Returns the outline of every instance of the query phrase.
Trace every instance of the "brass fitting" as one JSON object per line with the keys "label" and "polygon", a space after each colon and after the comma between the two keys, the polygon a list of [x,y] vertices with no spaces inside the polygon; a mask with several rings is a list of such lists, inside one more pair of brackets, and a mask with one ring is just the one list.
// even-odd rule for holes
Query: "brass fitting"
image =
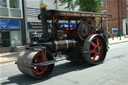
{"label": "brass fitting", "polygon": [[46,5],[40,5],[40,8],[46,8],[48,6]]}

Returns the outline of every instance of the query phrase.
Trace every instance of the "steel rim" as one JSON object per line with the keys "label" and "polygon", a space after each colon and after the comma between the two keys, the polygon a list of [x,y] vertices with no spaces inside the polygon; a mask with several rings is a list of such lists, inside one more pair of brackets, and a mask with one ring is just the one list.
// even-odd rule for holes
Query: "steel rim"
{"label": "steel rim", "polygon": [[98,38],[97,37],[95,38],[91,41],[90,52],[90,56],[92,61],[95,62],[99,61],[101,59],[103,50],[103,46],[102,41]]}
{"label": "steel rim", "polygon": [[[41,75],[45,73],[47,71],[48,67],[49,66],[34,66],[32,69],[33,73],[36,75]],[[40,53],[39,53],[35,56],[34,57],[32,64],[32,65],[43,62],[43,61],[42,57]],[[46,56],[46,61],[48,61],[48,58]]]}

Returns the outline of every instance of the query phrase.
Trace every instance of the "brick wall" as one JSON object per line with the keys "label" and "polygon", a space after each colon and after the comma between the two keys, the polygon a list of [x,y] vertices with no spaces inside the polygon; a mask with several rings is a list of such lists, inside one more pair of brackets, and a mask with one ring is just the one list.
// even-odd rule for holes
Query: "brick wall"
{"label": "brick wall", "polygon": [[[123,28],[122,22],[125,17],[126,19],[126,0],[107,0],[107,9],[108,13],[111,13],[112,14],[112,18],[109,18],[108,21],[108,29],[109,27],[108,31],[111,33],[112,32],[112,28],[118,28],[118,30],[122,32]],[[119,9],[118,8],[119,5]],[[102,9],[104,9],[103,7]],[[119,4],[118,3],[119,1]],[[119,14],[118,12],[119,11]]]}

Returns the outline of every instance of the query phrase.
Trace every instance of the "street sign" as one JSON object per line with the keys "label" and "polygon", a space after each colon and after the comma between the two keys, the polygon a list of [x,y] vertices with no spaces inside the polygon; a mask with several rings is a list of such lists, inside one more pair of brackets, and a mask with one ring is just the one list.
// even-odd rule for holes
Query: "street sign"
{"label": "street sign", "polygon": [[18,20],[5,19],[0,19],[0,30],[3,29],[20,29],[20,21]]}
{"label": "street sign", "polygon": [[27,22],[28,26],[28,29],[42,29],[42,25],[41,22]]}
{"label": "street sign", "polygon": [[[66,28],[68,28],[68,23],[59,23],[59,27],[63,27],[64,26]],[[70,23],[70,27],[73,28],[77,27],[76,26],[76,24],[74,23]]]}
{"label": "street sign", "polygon": [[118,28],[112,28],[112,34],[118,34]]}
{"label": "street sign", "polygon": [[[42,29],[42,23],[40,22],[27,22],[28,26],[28,29]],[[61,29],[64,25],[65,28],[68,28],[68,23],[60,23],[58,24]],[[76,24],[74,23],[70,23],[70,27],[73,28],[77,27],[76,26]],[[50,29],[51,28],[50,25],[52,23],[48,23],[48,28]]]}

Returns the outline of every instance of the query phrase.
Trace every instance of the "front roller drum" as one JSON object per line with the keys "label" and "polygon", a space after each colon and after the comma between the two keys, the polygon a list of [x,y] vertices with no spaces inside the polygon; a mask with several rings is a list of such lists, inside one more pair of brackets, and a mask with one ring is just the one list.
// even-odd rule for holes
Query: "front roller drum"
{"label": "front roller drum", "polygon": [[[51,64],[46,66],[41,66],[37,65],[39,66],[34,66],[34,64],[42,63],[44,61],[42,56],[42,52],[40,51],[41,52],[35,51],[27,50],[23,52],[22,52],[18,58],[17,61],[17,65],[20,71],[27,75],[31,76],[32,77],[40,79],[46,77],[53,71],[54,65],[55,64]],[[50,53],[47,52],[46,57],[45,63],[47,61],[54,60],[52,59],[52,55],[50,55]]]}
{"label": "front roller drum", "polygon": [[102,36],[97,34],[93,34],[95,35],[90,35],[85,41],[83,49],[84,51],[83,56],[86,62],[87,62],[92,65],[96,65],[102,63],[104,60],[106,56],[107,48],[107,44]]}

